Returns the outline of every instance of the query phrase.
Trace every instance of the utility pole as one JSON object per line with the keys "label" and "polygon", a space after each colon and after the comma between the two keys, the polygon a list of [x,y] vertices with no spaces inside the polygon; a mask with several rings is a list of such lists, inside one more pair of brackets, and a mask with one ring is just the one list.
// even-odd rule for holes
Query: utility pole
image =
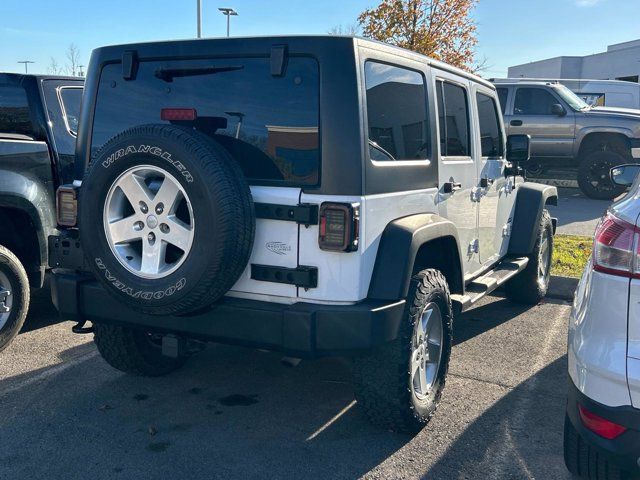
{"label": "utility pole", "polygon": [[234,9],[226,7],[222,7],[224,8],[219,8],[219,12],[220,10],[227,18],[227,37],[231,36],[230,35],[230,16],[238,16],[238,14]]}
{"label": "utility pole", "polygon": [[197,38],[201,38],[202,36],[202,0],[196,0],[197,2]]}
{"label": "utility pole", "polygon": [[28,72],[28,64],[32,64],[35,63],[34,61],[26,60],[22,61],[18,61],[17,63],[22,64],[24,64],[25,68],[25,74],[29,73]]}

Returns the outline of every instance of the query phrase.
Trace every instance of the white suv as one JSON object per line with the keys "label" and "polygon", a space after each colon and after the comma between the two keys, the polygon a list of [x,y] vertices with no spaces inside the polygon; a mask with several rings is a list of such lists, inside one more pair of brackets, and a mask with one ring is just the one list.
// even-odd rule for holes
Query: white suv
{"label": "white suv", "polygon": [[632,186],[630,193],[623,199],[612,205],[596,229],[592,259],[587,266],[577,289],[569,326],[568,361],[570,379],[565,427],[564,454],[567,467],[574,474],[586,479],[617,479],[640,474],[640,221],[640,178],[634,181],[640,165],[625,165],[611,169],[612,180],[619,185]]}

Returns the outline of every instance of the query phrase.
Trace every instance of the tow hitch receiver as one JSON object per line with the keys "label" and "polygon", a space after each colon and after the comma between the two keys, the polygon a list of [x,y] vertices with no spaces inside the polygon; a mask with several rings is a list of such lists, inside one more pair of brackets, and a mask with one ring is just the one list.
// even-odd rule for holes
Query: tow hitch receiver
{"label": "tow hitch receiver", "polygon": [[8,313],[10,309],[6,306],[6,302],[9,295],[10,295],[10,291],[3,289],[0,288],[0,313]]}

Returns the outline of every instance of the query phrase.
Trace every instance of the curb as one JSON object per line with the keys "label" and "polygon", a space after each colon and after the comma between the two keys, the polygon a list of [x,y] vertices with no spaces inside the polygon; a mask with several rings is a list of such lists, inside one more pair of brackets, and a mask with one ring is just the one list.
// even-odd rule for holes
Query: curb
{"label": "curb", "polygon": [[550,282],[547,294],[546,296],[549,298],[572,301],[579,281],[579,279],[577,278],[558,276],[551,276]]}

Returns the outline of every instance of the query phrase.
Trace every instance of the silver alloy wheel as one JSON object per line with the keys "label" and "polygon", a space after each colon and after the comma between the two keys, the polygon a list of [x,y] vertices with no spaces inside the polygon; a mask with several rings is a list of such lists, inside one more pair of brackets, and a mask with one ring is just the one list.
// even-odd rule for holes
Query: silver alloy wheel
{"label": "silver alloy wheel", "polygon": [[0,292],[6,293],[6,297],[4,302],[0,301],[0,331],[5,326],[11,314],[11,310],[13,302],[11,290],[11,284],[8,278],[4,273],[0,271]]}
{"label": "silver alloy wheel", "polygon": [[411,349],[410,370],[410,382],[412,391],[417,398],[422,399],[430,393],[437,379],[442,353],[443,336],[442,315],[439,306],[434,303],[428,303],[425,307],[419,320],[415,323]]}
{"label": "silver alloy wheel", "polygon": [[107,241],[114,255],[122,266],[137,276],[149,279],[163,278],[174,272],[187,258],[193,243],[195,225],[192,207],[186,192],[177,179],[163,169],[149,165],[141,165],[129,169],[121,174],[115,181],[107,194],[103,215],[104,228]]}
{"label": "silver alloy wheel", "polygon": [[548,229],[544,228],[541,236],[539,253],[538,264],[538,282],[540,286],[544,288],[548,283],[550,276],[551,253],[550,242],[550,235]]}

